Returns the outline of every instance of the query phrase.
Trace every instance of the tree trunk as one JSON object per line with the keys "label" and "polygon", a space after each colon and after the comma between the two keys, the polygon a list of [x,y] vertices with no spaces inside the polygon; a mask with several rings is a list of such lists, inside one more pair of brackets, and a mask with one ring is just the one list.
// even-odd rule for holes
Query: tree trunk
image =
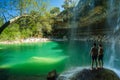
{"label": "tree trunk", "polygon": [[3,24],[0,28],[0,35],[2,33],[4,29],[10,25],[10,24],[14,22],[20,18],[24,16],[30,16],[28,15],[21,15],[23,16],[18,16],[10,20]]}

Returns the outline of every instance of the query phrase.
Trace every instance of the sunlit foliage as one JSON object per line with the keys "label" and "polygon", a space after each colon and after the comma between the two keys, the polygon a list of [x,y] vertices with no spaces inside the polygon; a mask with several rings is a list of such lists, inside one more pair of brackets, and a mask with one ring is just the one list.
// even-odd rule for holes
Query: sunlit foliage
{"label": "sunlit foliage", "polygon": [[[4,30],[0,36],[1,37],[0,40],[8,40],[23,39],[31,37],[43,37],[47,36],[51,33],[52,29],[53,22],[54,22],[52,18],[53,17],[49,10],[48,11],[49,7],[48,9],[49,2],[50,1],[46,0],[46,2],[42,0],[11,0],[9,3],[5,0],[4,2],[4,6],[3,4],[0,4],[2,7],[0,8],[1,12],[2,10],[1,15],[6,14],[7,14],[7,16],[0,16],[3,17],[0,20],[0,25],[1,27],[3,23],[3,19],[2,21],[3,18],[5,23],[5,18],[7,18],[7,20],[6,21],[10,20],[10,18],[14,18],[15,16],[19,16],[26,15],[28,16],[24,16],[15,21],[11,24]],[[14,11],[14,13],[8,14],[6,13],[11,13],[8,11]],[[59,10],[57,7],[56,13],[60,12],[59,11]],[[10,5],[10,7],[5,7],[5,5]],[[9,18],[8,18],[6,17],[9,16]]]}

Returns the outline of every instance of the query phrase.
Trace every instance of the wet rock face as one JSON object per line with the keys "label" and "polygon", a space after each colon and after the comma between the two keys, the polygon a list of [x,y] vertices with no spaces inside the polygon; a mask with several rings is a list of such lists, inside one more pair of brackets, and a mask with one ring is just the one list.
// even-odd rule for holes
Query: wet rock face
{"label": "wet rock face", "polygon": [[111,70],[107,69],[101,69],[95,70],[97,69],[94,70],[85,69],[81,70],[71,71],[72,72],[69,71],[62,74],[58,77],[58,80],[120,80],[120,79],[116,74],[116,73]]}

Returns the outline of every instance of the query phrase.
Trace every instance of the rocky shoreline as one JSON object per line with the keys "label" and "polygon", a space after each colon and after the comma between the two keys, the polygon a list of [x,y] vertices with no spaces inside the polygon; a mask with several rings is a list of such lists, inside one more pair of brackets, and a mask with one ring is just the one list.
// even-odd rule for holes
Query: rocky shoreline
{"label": "rocky shoreline", "polygon": [[26,43],[30,43],[43,42],[56,41],[67,41],[69,39],[65,38],[26,38],[28,39],[23,39],[10,41],[9,40],[5,41],[0,41],[0,44],[17,44]]}
{"label": "rocky shoreline", "polygon": [[62,37],[64,38],[33,38],[35,37],[31,38],[24,39],[9,41],[10,40],[4,41],[0,41],[0,44],[15,44],[28,43],[42,42],[55,41],[68,41],[72,40],[77,41],[81,41],[94,42],[103,42],[110,43],[114,42],[118,44],[119,43],[120,45],[120,37],[118,36],[117,38],[109,36],[80,36],[76,38],[68,38],[65,36]]}
{"label": "rocky shoreline", "polygon": [[0,44],[18,44],[25,43],[29,43],[42,42],[46,42],[51,40],[47,38],[26,38],[28,39],[23,39],[11,41],[1,41]]}

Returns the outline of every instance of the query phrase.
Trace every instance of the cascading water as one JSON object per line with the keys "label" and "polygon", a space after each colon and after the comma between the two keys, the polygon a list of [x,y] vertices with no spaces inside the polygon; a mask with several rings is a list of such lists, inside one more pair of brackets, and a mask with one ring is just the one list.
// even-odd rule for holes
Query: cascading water
{"label": "cascading water", "polygon": [[[108,18],[108,23],[111,28],[112,26],[113,31],[110,39],[111,41],[111,54],[109,62],[109,66],[111,67],[115,67],[114,66],[115,63],[114,63],[116,59],[116,53],[117,55],[115,48],[116,50],[116,44],[118,43],[117,40],[118,42],[118,37],[117,37],[119,33],[118,30],[119,32],[120,26],[120,9],[119,4],[120,6],[120,1],[116,2],[115,0],[109,0],[109,5]],[[113,16],[114,15],[116,15],[116,19],[114,21]],[[114,12],[116,13],[114,14],[110,14],[112,13]],[[115,8],[117,11],[115,12]]]}
{"label": "cascading water", "polygon": [[[72,40],[77,38],[78,40],[79,34],[78,36],[77,31],[79,33],[80,32],[78,28],[80,27],[80,23],[79,25],[78,22],[79,24],[78,19],[79,16],[79,20],[83,15],[84,17],[88,11],[89,13],[89,10],[92,10],[95,6],[95,1],[93,0],[78,0],[77,4],[73,9],[72,16],[73,14],[72,19],[70,22],[70,26],[71,30],[70,34],[71,32],[70,39]],[[86,12],[86,13],[83,13],[82,10],[83,12],[86,7]],[[87,7],[89,8],[87,10],[86,6]],[[89,29],[85,29],[88,30],[89,32]]]}
{"label": "cascading water", "polygon": [[[76,32],[78,26],[76,22],[76,18],[77,16],[76,12],[76,8],[77,7],[73,8],[72,13],[72,20],[68,22],[70,22],[69,25],[70,23],[71,32],[70,30],[70,35],[68,36],[70,36],[69,40],[70,38],[69,42],[70,40],[68,51],[70,58],[68,61],[68,64],[66,64],[70,66],[68,67],[73,67],[71,63],[72,62],[74,62],[76,65],[77,61],[77,59],[76,61],[74,57],[75,57],[74,51],[75,53],[75,48],[74,50],[75,45],[75,41],[76,37],[77,37]],[[69,14],[71,14],[70,12]],[[81,0],[79,0],[79,1],[80,1]]]}
{"label": "cascading water", "polygon": [[[76,52],[76,48],[74,48],[76,45],[76,40],[80,39],[81,41],[82,37],[77,33],[81,32],[79,30],[80,24],[78,24],[79,22],[77,20],[78,16],[80,19],[81,17],[82,16],[86,14],[82,14],[83,9],[87,6],[88,7],[89,5],[88,11],[94,9],[95,5],[95,1],[93,0],[78,0],[78,2],[77,6],[73,8],[73,10],[72,15],[73,15],[72,19],[69,24],[70,24],[71,31],[70,32],[70,39],[69,48],[68,52],[70,57],[70,64],[69,65],[73,67],[73,64],[71,64],[72,61],[75,65],[76,66],[81,65],[77,62],[79,61],[79,57],[75,55],[78,55],[80,53],[75,54]],[[85,43],[88,50],[89,45],[88,41],[87,43],[86,41]],[[89,30],[91,29],[86,29],[87,32],[91,31]],[[88,36],[90,36],[89,34]]]}
{"label": "cascading water", "polygon": [[[71,30],[70,34],[71,32],[70,38],[73,43],[73,39],[74,40],[78,37],[77,32],[78,24],[77,20],[78,14],[82,11],[78,11],[81,10],[85,4],[87,0],[78,0],[79,3],[78,4],[79,6],[74,7],[72,11],[72,16],[73,14],[72,19],[70,25]],[[78,9],[79,9],[80,10],[78,10]]]}
{"label": "cascading water", "polygon": [[[115,68],[115,64],[117,64],[115,62],[117,59],[116,53],[117,54],[116,50],[116,46],[120,44],[118,44],[119,42],[119,37],[120,23],[120,1],[110,0],[108,2],[109,7],[108,14],[108,24],[110,27],[111,29],[112,27],[113,32],[112,30],[112,35],[109,35],[110,37],[111,42],[110,40],[111,44],[111,52],[108,54],[112,54],[110,56],[109,64],[109,67],[114,68]],[[117,70],[118,75],[120,75],[120,73],[118,69]],[[115,20],[114,18],[115,16]]]}
{"label": "cascading water", "polygon": [[[77,53],[76,41],[79,41],[77,40],[82,39],[79,34],[80,30],[79,32],[79,28],[80,24],[78,24],[79,22],[78,21],[78,17],[81,18],[82,14],[83,16],[82,11],[87,4],[88,6],[89,4],[91,10],[94,6],[93,2],[94,3],[93,1],[95,0],[90,1],[90,3],[88,4],[89,1],[87,0],[78,0],[78,1],[75,7],[73,8],[72,13],[72,21],[71,19],[69,25],[70,23],[71,32],[70,30],[70,35],[69,48],[68,53],[70,57],[69,64],[70,62],[69,66],[72,67],[76,66],[80,66],[81,64],[78,63],[78,62],[80,58],[81,57],[76,56],[81,53]],[[71,64],[72,61],[73,64]]]}
{"label": "cascading water", "polygon": [[[118,45],[116,45],[118,42],[118,38],[120,27],[120,6],[119,8],[120,4],[120,1],[116,2],[118,1],[113,0],[109,0],[107,1],[108,3],[108,19],[107,17],[108,26],[111,26],[108,28],[112,29],[112,33],[106,34],[106,36],[110,36],[109,39],[111,47],[109,48],[107,48],[107,53],[106,53],[109,58],[108,57],[109,61],[108,59],[106,63],[105,61],[105,65],[107,65],[109,67],[118,71],[117,73],[119,74],[120,72],[117,70],[120,70],[115,67],[116,65],[115,61],[116,59],[117,61],[116,56],[117,58],[116,53],[118,53],[118,51],[116,51],[116,46]],[[69,50],[68,51],[70,52],[68,52],[72,62],[75,64],[80,64],[78,63],[77,62],[79,57],[75,56],[76,55],[75,53],[76,49],[72,47],[75,47],[75,39],[78,39],[78,36],[80,40],[80,36],[76,34],[79,25],[77,24],[77,20],[76,20],[78,16],[79,15],[77,14],[82,15],[78,13],[80,13],[82,12],[82,8],[86,5],[89,5],[89,9],[92,9],[90,10],[94,9],[96,1],[95,3],[95,0],[79,0],[78,6],[73,9],[73,16],[72,20],[70,24],[71,31],[70,40]],[[90,29],[86,29],[88,32],[92,29],[88,28]],[[90,36],[91,36],[91,34],[87,35]],[[87,45],[88,45],[87,41],[86,44]],[[72,64],[71,64],[72,66],[74,65]],[[117,6],[116,4],[117,2]],[[79,54],[78,52],[77,54]],[[79,9],[79,12],[78,11]],[[118,16],[115,16],[116,15]],[[79,17],[80,19],[80,16]]]}

